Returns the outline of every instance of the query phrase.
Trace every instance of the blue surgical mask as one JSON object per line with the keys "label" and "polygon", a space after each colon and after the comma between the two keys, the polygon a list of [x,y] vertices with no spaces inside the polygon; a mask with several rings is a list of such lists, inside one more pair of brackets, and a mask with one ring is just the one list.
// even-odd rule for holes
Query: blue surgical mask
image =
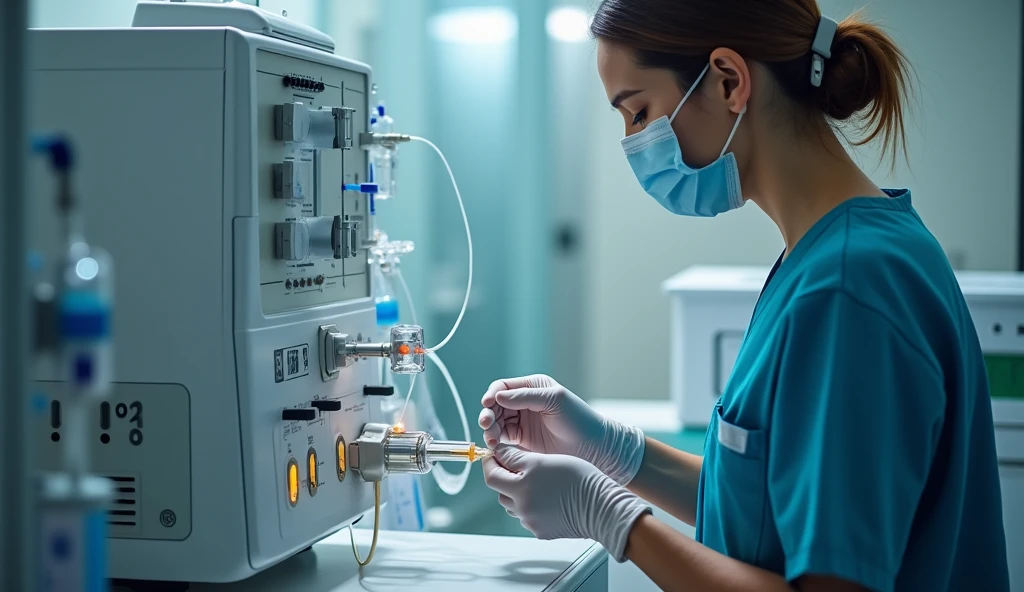
{"label": "blue surgical mask", "polygon": [[684,96],[670,117],[662,116],[637,133],[623,139],[621,143],[629,163],[643,189],[669,211],[679,215],[703,217],[713,217],[721,213],[741,207],[744,203],[735,155],[726,152],[746,111],[745,106],[738,116],[719,158],[704,168],[694,169],[684,162],[679,143],[671,124],[682,107],[701,82],[710,67],[706,67]]}

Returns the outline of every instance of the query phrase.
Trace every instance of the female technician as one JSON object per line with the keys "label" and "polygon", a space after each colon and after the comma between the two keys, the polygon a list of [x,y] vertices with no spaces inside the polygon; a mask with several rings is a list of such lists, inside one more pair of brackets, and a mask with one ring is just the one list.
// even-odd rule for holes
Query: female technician
{"label": "female technician", "polygon": [[[538,376],[496,381],[484,396],[480,424],[496,456],[485,465],[486,483],[500,494],[500,503],[539,538],[595,538],[617,559],[630,559],[664,590],[817,590],[1006,591],[1009,587],[993,426],[985,366],[971,318],[944,253],[912,207],[909,190],[881,190],[856,166],[837,137],[836,123],[863,122],[866,142],[879,137],[892,156],[905,145],[903,102],[911,74],[902,51],[880,29],[853,18],[838,24],[821,16],[816,0],[604,0],[593,19],[599,71],[610,100],[626,121],[625,155],[643,188],[664,207],[679,215],[711,217],[753,202],[776,223],[787,245],[761,293],[726,391],[713,412],[703,457],[684,453],[644,437],[640,430],[603,418],[553,379]],[[695,541],[656,520],[641,497],[697,528]]]}

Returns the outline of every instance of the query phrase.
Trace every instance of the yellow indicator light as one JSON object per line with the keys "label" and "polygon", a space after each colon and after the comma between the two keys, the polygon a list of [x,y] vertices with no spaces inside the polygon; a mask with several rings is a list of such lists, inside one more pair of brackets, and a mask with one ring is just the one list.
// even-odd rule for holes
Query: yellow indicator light
{"label": "yellow indicator light", "polygon": [[344,439],[340,436],[339,436],[336,443],[337,455],[337,470],[339,481],[343,480],[345,476],[347,467],[346,466],[346,454],[345,449],[346,445]]}
{"label": "yellow indicator light", "polygon": [[291,506],[295,506],[297,504],[299,493],[299,476],[297,463],[294,459],[290,459],[287,466],[286,479],[287,477],[287,488],[288,500]]}
{"label": "yellow indicator light", "polygon": [[308,489],[311,496],[315,495],[317,488],[318,477],[317,464],[317,456],[314,449],[310,448],[307,458],[308,470]]}

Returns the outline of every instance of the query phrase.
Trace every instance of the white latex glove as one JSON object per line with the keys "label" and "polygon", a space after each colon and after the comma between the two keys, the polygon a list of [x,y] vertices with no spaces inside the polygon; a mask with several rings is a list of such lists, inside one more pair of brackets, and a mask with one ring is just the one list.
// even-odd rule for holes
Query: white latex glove
{"label": "white latex glove", "polygon": [[479,424],[484,430],[484,439],[487,446],[493,448],[500,442],[512,444],[533,452],[576,456],[594,465],[620,485],[626,485],[635,477],[643,459],[645,437],[641,430],[606,418],[591,408],[580,398],[548,376],[536,375],[493,382],[481,400],[483,408],[479,416]]}
{"label": "white latex glove", "polygon": [[616,561],[623,562],[629,533],[637,519],[651,511],[650,507],[629,491],[617,484],[591,464],[573,456],[542,454],[526,451],[502,443],[495,450],[494,456],[483,461],[485,483],[499,494],[499,501],[509,514],[520,519],[522,525],[540,539],[592,539],[602,544]]}

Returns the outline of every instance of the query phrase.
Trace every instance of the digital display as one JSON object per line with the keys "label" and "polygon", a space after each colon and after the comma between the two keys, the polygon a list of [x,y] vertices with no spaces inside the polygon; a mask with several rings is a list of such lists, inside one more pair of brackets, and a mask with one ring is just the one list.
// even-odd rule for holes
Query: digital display
{"label": "digital display", "polygon": [[1009,355],[992,354],[983,356],[987,367],[991,397],[1002,399],[1018,399],[1024,401],[1024,355]]}

